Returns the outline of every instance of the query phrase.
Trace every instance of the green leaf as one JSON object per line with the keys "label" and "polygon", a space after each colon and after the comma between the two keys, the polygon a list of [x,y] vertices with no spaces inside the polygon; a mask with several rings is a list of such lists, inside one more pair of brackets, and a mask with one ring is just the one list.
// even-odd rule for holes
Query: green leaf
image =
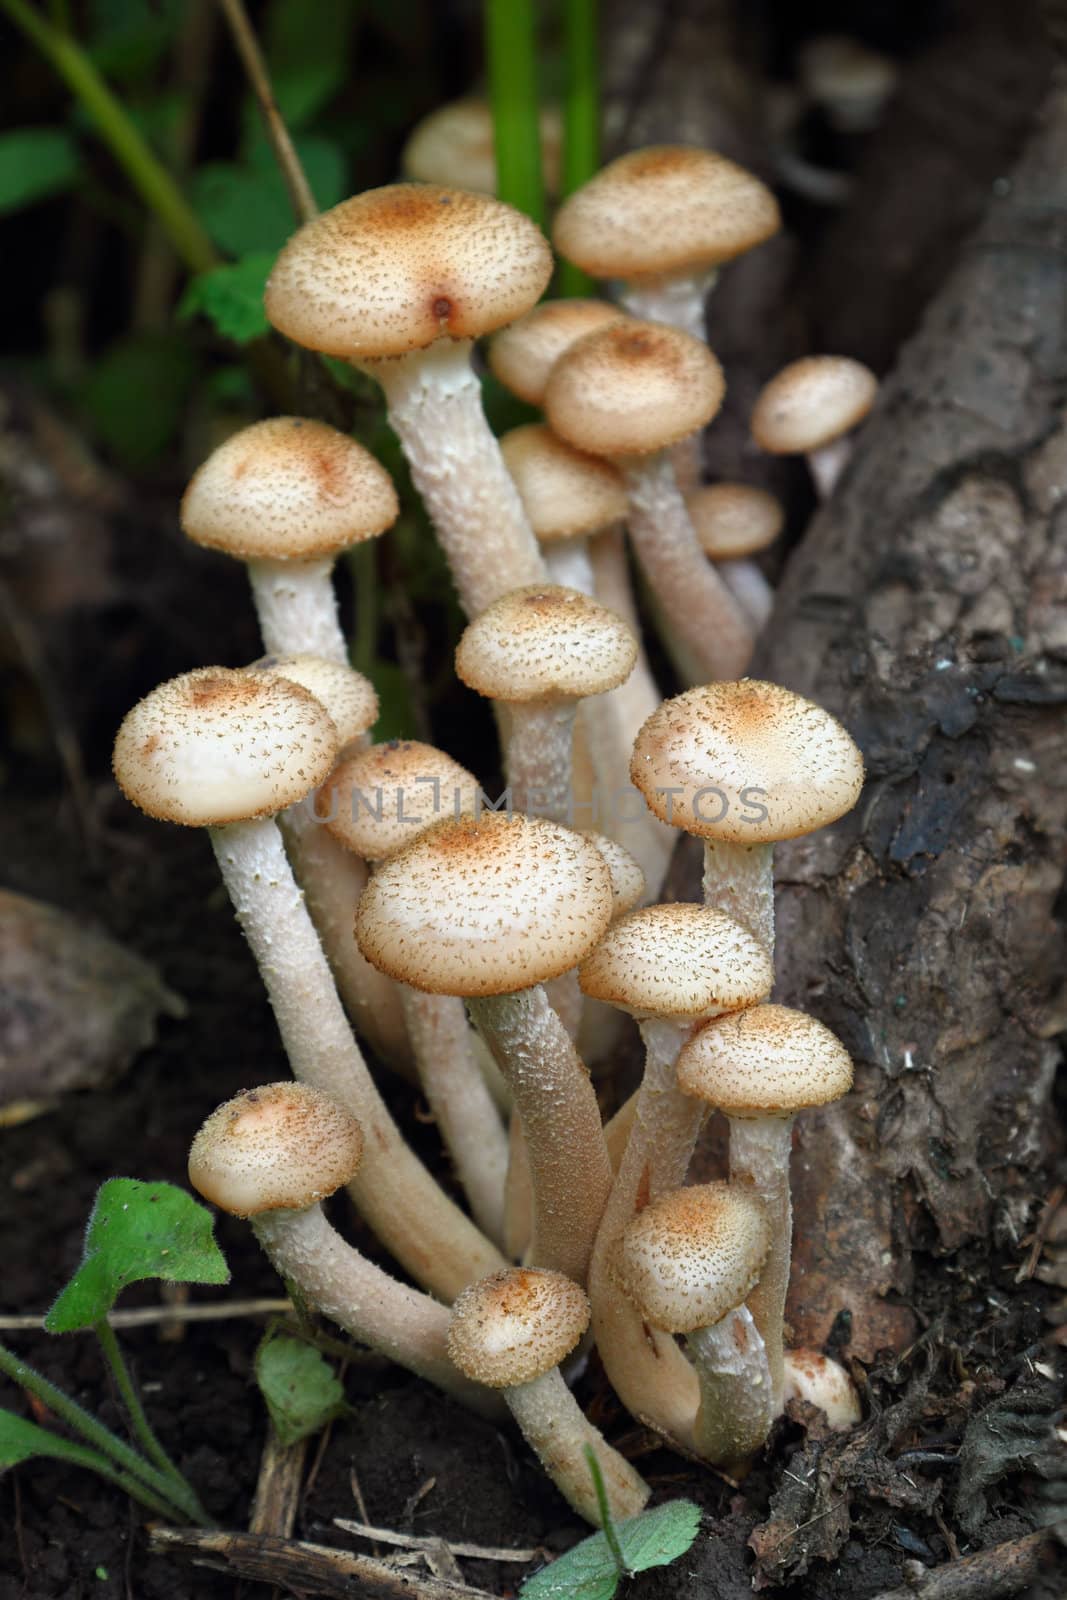
{"label": "green leaf", "polygon": [[167,1183],[147,1183],[129,1179],[110,1179],[100,1187],[89,1221],[81,1264],[48,1313],[44,1325],[49,1332],[65,1332],[90,1327],[107,1316],[121,1290],[130,1283],[147,1279],[218,1284],[229,1282],[227,1264],[214,1239],[212,1214],[182,1189]]}
{"label": "green leaf", "polygon": [[97,1454],[10,1411],[0,1408],[0,1469],[7,1468],[35,1457],[47,1457],[64,1460],[80,1465],[91,1464],[86,1457]]}
{"label": "green leaf", "polygon": [[101,441],[128,467],[142,466],[158,456],[176,433],[197,375],[198,359],[186,334],[140,334],[119,340],[95,363],[79,396]]}
{"label": "green leaf", "polygon": [[267,333],[269,328],[263,305],[265,285],[275,258],[272,252],[259,252],[245,257],[236,263],[222,265],[200,274],[189,282],[178,308],[178,317],[187,318],[200,314],[208,318],[223,336],[241,345]]}
{"label": "green leaf", "polygon": [[88,50],[94,63],[105,77],[125,83],[145,78],[161,59],[177,35],[184,11],[182,0],[94,0],[90,8]]}
{"label": "green leaf", "polygon": [[350,39],[356,12],[353,0],[332,0],[332,4],[315,7],[314,26],[309,26],[308,0],[275,0],[269,12],[265,30],[264,48],[271,71],[274,94],[284,120],[292,132],[304,127],[345,82],[350,66]]}
{"label": "green leaf", "polygon": [[79,172],[78,148],[71,136],[62,128],[31,127],[8,131],[0,136],[0,215],[13,212],[71,186]]}
{"label": "green leaf", "polygon": [[344,1405],[344,1391],[329,1364],[319,1351],[305,1341],[280,1333],[266,1335],[256,1352],[255,1374],[276,1431],[282,1444],[288,1446],[320,1430],[340,1412]]}
{"label": "green leaf", "polygon": [[[197,171],[191,186],[191,198],[199,218],[217,246],[232,256],[241,257],[260,252],[276,252],[297,227],[284,181],[264,139],[255,144],[247,164],[219,162],[205,164]],[[346,176],[344,156],[335,142],[316,136],[295,139],[294,143],[318,206],[325,210],[344,197]]]}
{"label": "green leaf", "polygon": [[[521,1587],[522,1600],[612,1600],[621,1577],[607,1539],[600,1531],[587,1538],[548,1567],[528,1578]],[[687,1500],[675,1500],[615,1525],[627,1572],[631,1574],[674,1561],[691,1547],[699,1528],[700,1507]]]}

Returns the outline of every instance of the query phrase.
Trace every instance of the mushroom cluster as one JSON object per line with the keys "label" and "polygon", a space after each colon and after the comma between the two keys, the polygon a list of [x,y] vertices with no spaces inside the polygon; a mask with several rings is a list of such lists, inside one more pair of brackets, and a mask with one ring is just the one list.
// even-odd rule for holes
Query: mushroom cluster
{"label": "mushroom cluster", "polygon": [[[190,539],[246,561],[267,655],[245,668],[201,667],[160,686],[129,712],[115,740],[114,773],[127,798],[154,818],[207,829],[236,912],[261,971],[295,1081],[249,1089],[208,1117],[193,1143],[189,1178],[206,1199],[249,1220],[277,1271],[354,1337],[492,1418],[510,1412],[571,1506],[593,1523],[601,1513],[584,1452],[596,1453],[613,1516],[633,1516],[650,1489],[584,1416],[559,1365],[591,1336],[615,1391],[633,1416],[694,1456],[736,1471],[761,1447],[794,1392],[849,1418],[847,1378],[813,1352],[788,1352],[784,1316],[790,1252],[789,1150],[792,1119],[849,1091],[852,1070],[845,1049],[819,1021],[774,1004],[772,844],[832,823],[857,802],[864,770],[852,738],[828,713],[785,688],[742,676],[773,596],[753,557],[782,527],[778,503],[750,485],[701,485],[695,441],[721,405],[726,378],[703,338],[703,298],[719,268],[778,228],[777,205],[759,180],[710,152],[663,146],[616,161],[559,209],[556,247],[590,272],[623,282],[622,307],[594,300],[538,303],[552,273],[552,248],[532,222],[486,193],[409,182],[359,195],[305,225],[280,253],[265,296],[270,321],[298,345],[348,361],[377,380],[469,620],[454,657],[458,679],[496,705],[508,787],[499,803],[447,751],[416,741],[374,743],[377,695],[349,662],[330,575],[338,553],[391,527],[399,508],[389,475],[361,445],[317,420],[267,419],[228,439],[194,476],[182,505]],[[389,1069],[416,1084],[437,1124],[456,1186],[417,1157],[379,1086]],[[546,416],[497,442],[483,416],[473,343],[492,333],[487,359],[499,379]],[[624,525],[680,678],[696,685],[663,701],[642,642]],[[764,395],[754,426],[769,450],[823,448],[800,414],[795,378]],[[704,902],[656,904],[679,829],[705,840]],[[328,1221],[319,1203],[342,1186],[407,1282],[363,1258]],[[707,1117],[730,1119],[729,1170],[709,1185],[688,1182],[691,1158]],[[813,409],[851,427],[871,385],[820,367]],[[622,1107],[612,1070],[627,1017],[638,1024],[647,1057],[640,1087]]]}

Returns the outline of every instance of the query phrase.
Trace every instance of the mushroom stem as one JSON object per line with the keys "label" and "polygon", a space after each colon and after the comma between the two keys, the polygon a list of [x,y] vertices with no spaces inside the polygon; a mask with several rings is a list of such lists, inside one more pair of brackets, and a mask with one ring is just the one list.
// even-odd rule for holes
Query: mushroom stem
{"label": "mushroom stem", "polygon": [[475,1058],[472,1033],[462,999],[452,996],[427,994],[400,984],[400,1000],[418,1063],[421,1084],[478,1226],[495,1243],[505,1248],[504,1199],[508,1165],[508,1136]]}
{"label": "mushroom stem", "polygon": [[727,1465],[743,1461],[763,1446],[776,1414],[772,1406],[772,1389],[765,1346],[749,1309],[742,1304],[713,1325],[694,1330],[686,1335],[686,1343],[700,1382],[701,1398],[694,1434],[698,1451],[705,1460]]}
{"label": "mushroom stem", "polygon": [[251,1219],[255,1235],[278,1273],[295,1284],[316,1308],[362,1343],[432,1383],[480,1414],[495,1418],[500,1412],[492,1392],[461,1375],[447,1354],[448,1308],[428,1295],[398,1282],[344,1241],[327,1221],[319,1204],[300,1210],[280,1209],[264,1212]]}
{"label": "mushroom stem", "polygon": [[512,1090],[528,1153],[533,1194],[533,1221],[529,1265],[554,1269],[583,1285],[612,1180],[597,1101],[587,1071],[540,985],[516,993],[468,999],[471,1017],[498,1062]]}
{"label": "mushroom stem", "polygon": [[771,614],[774,603],[774,590],[757,564],[749,558],[730,558],[716,561],[716,569],[722,581],[744,610],[757,631],[763,630]]}
{"label": "mushroom stem", "polygon": [[[773,871],[773,844],[739,845],[706,837],[704,844],[703,896],[705,905],[721,910],[734,918],[763,944],[773,960],[775,937]],[[714,808],[719,792],[709,784],[708,805]]]}
{"label": "mushroom stem", "polygon": [[758,1283],[749,1296],[747,1303],[764,1342],[771,1379],[772,1416],[776,1416],[782,1411],[784,1376],[784,1311],[789,1279],[792,1233],[792,1214],[789,1173],[793,1116],[747,1118],[730,1116],[730,1181],[749,1184],[764,1204],[771,1231],[771,1246]]}
{"label": "mushroom stem", "polygon": [[270,818],[209,828],[213,847],[235,911],[261,972],[294,1076],[334,1098],[360,1121],[366,1133],[366,1153],[361,1168],[348,1186],[353,1199],[379,1239],[414,1278],[449,1301],[469,1282],[501,1267],[503,1258],[460,1209],[451,1202],[404,1141],[371,1078],[342,1007],[320,943],[286,857],[280,831]]}
{"label": "mushroom stem", "polygon": [[733,678],[742,675],[752,654],[753,634],[749,622],[708,561],[697,538],[667,452],[661,451],[646,457],[619,460],[618,465],[626,477],[631,507],[629,527],[637,557],[666,615],[672,638],[666,642],[680,646],[702,678]]}
{"label": "mushroom stem", "polygon": [[557,1367],[528,1382],[504,1389],[504,1398],[528,1442],[573,1510],[595,1526],[602,1526],[593,1480],[584,1452],[587,1445],[593,1450],[601,1470],[612,1519],[622,1521],[639,1513],[649,1499],[649,1486],[583,1415]]}
{"label": "mushroom stem", "polygon": [[428,348],[405,356],[360,361],[357,365],[380,384],[386,397],[390,424],[398,435],[418,490],[448,560],[463,609],[472,618],[510,589],[547,580],[546,568],[516,489],[483,413],[480,384],[470,365],[470,340],[439,340]]}
{"label": "mushroom stem", "polygon": [[332,581],[335,556],[309,560],[288,560],[252,559],[246,564],[265,651],[270,654],[313,654],[335,662],[348,663],[347,645],[338,621],[337,603]]}
{"label": "mushroom stem", "polygon": [[854,441],[850,435],[844,435],[806,453],[806,457],[819,501],[824,502],[830,499],[853,453]]}
{"label": "mushroom stem", "polygon": [[595,593],[594,580],[587,539],[582,537],[574,537],[542,546],[542,555],[552,583],[572,588],[592,597]]}
{"label": "mushroom stem", "polygon": [[511,702],[508,708],[509,729],[507,742],[506,765],[512,806],[516,810],[567,825],[573,825],[572,756],[576,699],[555,699],[541,702]]}
{"label": "mushroom stem", "polygon": [[[717,268],[705,272],[664,274],[627,282],[622,288],[619,300],[630,314],[641,319],[666,323],[706,343],[707,339],[706,301],[718,280]],[[670,449],[670,458],[680,490],[684,494],[699,486],[703,478],[702,431],[682,440]]]}

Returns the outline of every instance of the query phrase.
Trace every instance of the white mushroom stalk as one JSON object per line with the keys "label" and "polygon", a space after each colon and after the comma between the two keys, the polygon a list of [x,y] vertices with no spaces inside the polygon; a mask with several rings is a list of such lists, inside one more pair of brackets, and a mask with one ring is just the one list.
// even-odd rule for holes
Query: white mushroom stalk
{"label": "white mushroom stalk", "polygon": [[365,955],[387,974],[429,993],[462,994],[510,1086],[526,1140],[533,1192],[533,1235],[529,1264],[549,1267],[582,1282],[612,1180],[595,1093],[569,1036],[538,985],[571,969],[593,946],[609,924],[612,902],[610,873],[595,843],[547,820],[495,813],[434,826],[378,869],[357,911],[356,933]]}
{"label": "white mushroom stalk", "polygon": [[118,783],[134,804],[159,819],[208,828],[230,897],[265,984],[294,1076],[329,1094],[358,1119],[366,1134],[367,1154],[351,1186],[352,1197],[384,1245],[418,1281],[449,1300],[467,1283],[502,1264],[500,1254],[444,1193],[404,1141],[373,1082],[342,1007],[325,957],[271,814],[298,801],[328,774],[338,745],[336,729],[322,706],[303,688],[282,678],[208,667],[162,685],[126,715],[115,742],[114,767]]}
{"label": "white mushroom stalk", "polygon": [[246,1091],[215,1110],[194,1138],[189,1159],[189,1181],[203,1196],[226,1211],[250,1219],[257,1239],[279,1274],[320,1311],[362,1343],[427,1380],[481,1414],[494,1415],[494,1407],[483,1389],[462,1376],[447,1351],[448,1309],[431,1297],[395,1280],[340,1237],[325,1218],[319,1202],[356,1176],[365,1146],[358,1122],[335,1101],[306,1085],[281,1082]]}
{"label": "white mushroom stalk", "polygon": [[457,1367],[470,1378],[501,1391],[525,1438],[570,1506],[594,1526],[601,1526],[599,1503],[584,1451],[591,1448],[599,1465],[612,1519],[624,1520],[637,1514],[649,1499],[649,1486],[583,1415],[559,1371],[559,1363],[574,1349],[588,1326],[590,1312],[587,1297],[577,1285],[560,1273],[519,1269],[498,1274],[470,1287],[453,1306],[448,1348]]}
{"label": "white mushroom stalk", "polygon": [[792,1238],[792,1215],[789,1174],[793,1119],[798,1111],[831,1102],[848,1092],[852,1082],[852,1063],[842,1045],[822,1023],[784,1006],[762,1005],[710,1024],[689,1043],[678,1059],[679,1088],[717,1106],[730,1120],[730,1180],[749,1186],[764,1204],[771,1235],[770,1251],[748,1303],[766,1347],[776,1415],[782,1408],[784,1377],[784,1311],[789,1278]]}
{"label": "white mushroom stalk", "polygon": [[773,608],[774,591],[751,556],[771,545],[784,526],[784,509],[776,497],[759,488],[741,483],[721,482],[695,490],[687,498],[687,506],[698,538],[707,556],[715,562],[717,572],[759,630],[764,627]]}
{"label": "white mushroom stalk", "polygon": [[664,703],[642,728],[635,743],[630,775],[653,813],[705,841],[704,903],[716,905],[738,919],[774,954],[773,845],[816,830],[845,814],[858,800],[864,773],[862,756],[846,730],[824,709],[776,684],[745,679],[692,689]]}
{"label": "white mushroom stalk", "polygon": [[539,299],[552,272],[551,250],[536,226],[518,211],[490,197],[428,184],[398,184],[360,194],[305,224],[282,250],[268,283],[264,305],[272,324],[299,344],[347,360],[376,379],[385,391],[389,415],[450,565],[462,604],[471,617],[508,589],[547,578],[540,553],[481,407],[480,385],[470,366],[471,340],[517,319]]}
{"label": "white mushroom stalk", "polygon": [[861,363],[841,356],[811,356],[791,363],[769,381],[759,395],[751,419],[752,437],[760,448],[772,454],[805,454],[820,500],[830,498],[851,454],[851,438],[847,437],[869,413],[877,396],[878,382],[873,372]]}
{"label": "white mushroom stalk", "polygon": [[742,1463],[764,1444],[774,1419],[772,1386],[765,1347],[744,1299],[755,1287],[771,1242],[764,1209],[756,1197],[737,1186],[718,1183],[677,1189],[652,1200],[628,1226],[619,1242],[614,1271],[649,1323],[684,1337],[700,1384],[700,1406],[693,1433],[702,1458],[728,1468]]}
{"label": "white mushroom stalk", "polygon": [[399,510],[395,489],[386,471],[362,446],[324,423],[301,418],[283,417],[265,420],[240,431],[219,447],[194,475],[182,500],[181,527],[192,541],[246,561],[265,650],[274,654],[307,653],[346,665],[348,647],[339,624],[331,571],[340,552],[393,526]]}

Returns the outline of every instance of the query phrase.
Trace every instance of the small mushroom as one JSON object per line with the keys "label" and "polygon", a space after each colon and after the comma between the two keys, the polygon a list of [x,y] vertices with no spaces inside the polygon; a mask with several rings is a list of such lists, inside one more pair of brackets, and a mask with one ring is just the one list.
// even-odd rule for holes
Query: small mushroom
{"label": "small mushroom", "polygon": [[784,522],[783,507],[776,497],[759,488],[741,483],[721,482],[698,489],[686,497],[687,506],[699,541],[706,555],[715,562],[718,574],[745,610],[757,630],[763,629],[773,607],[774,593],[761,570],[750,558],[770,545],[780,535]]}
{"label": "small mushroom", "polygon": [[803,358],[782,369],[761,391],[751,418],[751,433],[757,445],[770,454],[805,454],[821,500],[829,499],[851,454],[852,440],[846,437],[869,413],[877,396],[878,381],[864,364],[846,357],[825,355]]}
{"label": "small mushroom", "polygon": [[783,1406],[795,1399],[820,1409],[826,1417],[828,1426],[835,1431],[845,1431],[855,1426],[861,1419],[862,1414],[856,1389],[843,1367],[818,1351],[806,1348],[786,1349],[784,1356]]}
{"label": "small mushroom", "polygon": [[[403,175],[419,182],[438,184],[493,195],[498,192],[492,111],[485,100],[467,98],[442,105],[423,117],[408,136],[401,155]],[[561,122],[558,108],[545,106],[539,116],[542,162],[547,193],[557,195],[560,180]]]}
{"label": "small mushroom", "polygon": [[564,352],[580,338],[593,331],[624,319],[625,313],[616,306],[594,298],[564,299],[543,301],[494,335],[488,343],[488,364],[494,376],[511,392],[531,406],[541,407],[551,369]]}

